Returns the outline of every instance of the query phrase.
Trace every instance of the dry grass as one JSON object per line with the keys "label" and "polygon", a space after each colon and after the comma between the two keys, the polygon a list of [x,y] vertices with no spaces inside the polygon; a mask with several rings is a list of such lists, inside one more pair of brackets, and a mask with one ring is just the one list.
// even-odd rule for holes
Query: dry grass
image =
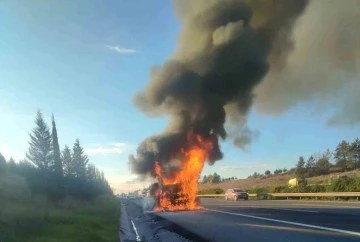
{"label": "dry grass", "polygon": [[[200,184],[199,190],[209,189],[214,188],[220,188],[225,190],[229,188],[239,188],[249,190],[247,189],[263,188],[267,188],[271,189],[277,186],[287,186],[289,180],[296,176],[293,174],[282,174],[280,175],[273,175],[268,177],[260,178],[252,178],[233,180],[217,184]],[[352,171],[339,173],[336,173],[309,178],[308,179],[308,183],[311,184],[327,185],[331,183],[331,181],[343,175],[354,176],[360,176],[360,170],[356,170]]]}
{"label": "dry grass", "polygon": [[360,169],[355,170],[346,172],[333,173],[328,175],[324,175],[310,178],[308,180],[309,184],[317,184],[326,185],[331,184],[333,180],[337,179],[340,177],[345,175],[350,176],[360,176]]}

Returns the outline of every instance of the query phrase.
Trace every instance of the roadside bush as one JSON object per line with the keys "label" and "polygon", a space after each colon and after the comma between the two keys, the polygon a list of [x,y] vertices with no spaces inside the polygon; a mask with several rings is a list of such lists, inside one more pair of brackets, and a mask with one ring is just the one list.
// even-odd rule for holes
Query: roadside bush
{"label": "roadside bush", "polygon": [[327,190],[325,186],[323,185],[308,185],[306,186],[299,186],[291,188],[290,188],[286,186],[278,186],[273,189],[273,192],[276,193],[291,193],[306,192],[315,193],[322,192],[326,192]]}
{"label": "roadside bush", "polygon": [[1,177],[0,178],[0,189],[1,199],[5,199],[11,201],[24,201],[29,199],[30,197],[30,191],[27,185],[26,181],[23,177],[9,173],[8,173]]}
{"label": "roadside bush", "polygon": [[198,193],[199,195],[214,194],[224,194],[224,190],[220,188],[208,188],[210,189],[199,190]]}
{"label": "roadside bush", "polygon": [[338,179],[332,184],[332,190],[335,192],[356,192],[360,191],[360,179],[359,177],[355,177],[343,176]]}
{"label": "roadside bush", "polygon": [[313,193],[317,193],[326,192],[326,190],[325,186],[321,185],[311,185],[313,186],[309,186],[309,192]]}
{"label": "roadside bush", "polygon": [[262,187],[258,188],[254,188],[248,189],[245,191],[251,194],[260,194],[269,193],[269,189],[267,188]]}
{"label": "roadside bush", "polygon": [[332,185],[330,184],[326,184],[328,185],[324,185],[325,189],[325,192],[332,192],[333,190],[332,189]]}
{"label": "roadside bush", "polygon": [[273,191],[275,193],[287,193],[291,192],[291,188],[290,188],[286,186],[278,186],[274,188]]}

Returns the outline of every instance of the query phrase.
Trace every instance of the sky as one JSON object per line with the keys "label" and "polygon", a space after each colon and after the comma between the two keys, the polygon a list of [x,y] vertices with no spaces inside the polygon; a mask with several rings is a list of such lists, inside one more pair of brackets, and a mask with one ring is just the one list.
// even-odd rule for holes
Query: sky
{"label": "sky", "polygon": [[[172,2],[163,0],[141,1],[122,0],[96,1],[81,0],[75,1],[27,1],[5,0],[0,3],[0,151],[8,160],[11,156],[17,160],[23,159],[28,148],[29,133],[34,126],[36,111],[40,109],[49,123],[53,112],[56,121],[60,146],[72,145],[77,137],[85,148],[91,162],[104,172],[112,187],[117,191],[129,191],[146,186],[147,184],[138,182],[128,168],[128,156],[136,152],[137,145],[145,138],[155,133],[161,132],[167,121],[166,117],[150,118],[141,113],[132,103],[133,94],[143,89],[148,81],[151,68],[164,62],[175,50],[180,27],[175,15]],[[300,155],[307,157],[314,153],[334,149],[337,143],[343,139],[351,141],[359,135],[360,128],[358,124],[348,125],[328,126],[324,112],[318,113],[304,104],[299,104],[280,115],[264,115],[251,110],[248,123],[251,128],[257,130],[259,134],[246,151],[236,148],[228,140],[221,143],[224,159],[211,166],[206,165],[202,174],[217,172],[224,177],[234,176],[244,178],[255,172],[293,167]]]}

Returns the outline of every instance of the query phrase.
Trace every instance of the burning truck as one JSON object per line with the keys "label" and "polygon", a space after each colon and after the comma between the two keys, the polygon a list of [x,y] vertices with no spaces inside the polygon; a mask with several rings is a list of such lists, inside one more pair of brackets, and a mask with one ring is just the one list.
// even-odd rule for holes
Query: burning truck
{"label": "burning truck", "polygon": [[155,197],[155,211],[171,211],[191,209],[201,209],[198,200],[196,196],[195,198],[186,192],[183,187],[183,184],[179,183],[168,184],[164,184],[163,178],[161,176],[157,176],[158,182],[152,185],[150,191],[150,196]]}
{"label": "burning truck", "polygon": [[[151,186],[156,187],[156,189],[153,194],[149,193],[155,198],[155,210],[160,211],[165,211],[170,210],[170,209],[175,207],[182,206],[182,207],[186,206],[188,202],[187,198],[182,196],[181,191],[181,185],[179,184],[159,185],[162,183],[155,183]],[[169,207],[171,208],[162,206],[162,204],[167,204],[171,206]]]}
{"label": "burning truck", "polygon": [[200,209],[201,207],[199,204],[196,194],[197,194],[197,184],[193,183],[189,184],[190,181],[186,179],[182,179],[178,174],[182,170],[173,171],[175,170],[169,171],[165,169],[161,169],[156,162],[158,171],[161,171],[157,177],[158,182],[153,184],[150,190],[150,194],[155,198],[155,211],[168,211],[189,210]]}
{"label": "burning truck", "polygon": [[154,196],[156,200],[156,210],[160,211],[163,210],[172,211],[201,209],[197,197],[199,177],[209,153],[210,153],[213,148],[213,143],[212,139],[205,139],[192,133],[188,135],[188,140],[192,140],[187,144],[192,144],[182,150],[181,160],[177,166],[163,165],[159,162],[154,162],[154,172],[158,182],[152,185],[150,192],[151,196]]}

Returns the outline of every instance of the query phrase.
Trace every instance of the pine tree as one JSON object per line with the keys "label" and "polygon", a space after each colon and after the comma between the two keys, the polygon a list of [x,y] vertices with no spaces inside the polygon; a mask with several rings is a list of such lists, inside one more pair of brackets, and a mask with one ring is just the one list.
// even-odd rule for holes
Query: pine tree
{"label": "pine tree", "polygon": [[44,120],[40,111],[38,111],[37,116],[35,121],[36,127],[32,130],[32,134],[29,134],[30,138],[29,145],[30,145],[29,150],[26,156],[31,162],[39,168],[44,171],[51,171],[51,137],[48,126]]}
{"label": "pine tree", "polygon": [[76,139],[76,142],[74,143],[73,150],[72,161],[74,165],[75,171],[75,176],[79,178],[85,178],[86,174],[86,166],[89,160],[87,156],[84,152],[84,149],[81,147],[79,139]]}
{"label": "pine tree", "polygon": [[331,164],[327,155],[322,155],[317,161],[316,163],[317,175],[322,175],[329,174],[329,170],[331,166]]}
{"label": "pine tree", "polygon": [[0,153],[0,174],[5,172],[7,167],[6,160],[4,156]]}
{"label": "pine tree", "polygon": [[304,157],[300,156],[299,159],[298,163],[297,163],[295,172],[298,178],[304,178],[305,176],[306,169],[305,168],[305,162]]}
{"label": "pine tree", "polygon": [[11,156],[7,163],[9,165],[7,165],[9,170],[12,172],[16,171],[16,165],[15,161]]}
{"label": "pine tree", "polygon": [[51,194],[53,198],[59,198],[63,196],[64,196],[64,189],[63,170],[62,163],[60,155],[60,150],[58,140],[57,131],[55,122],[54,115],[52,115],[52,131],[51,135],[52,161],[52,168],[53,176],[51,177],[52,185],[52,189]]}
{"label": "pine tree", "polygon": [[353,158],[356,163],[356,167],[359,168],[360,168],[360,139],[358,138],[357,137],[353,143],[352,141],[351,147]]}
{"label": "pine tree", "polygon": [[307,177],[310,177],[315,175],[315,169],[316,165],[314,156],[310,156],[307,161],[305,165],[306,173]]}
{"label": "pine tree", "polygon": [[71,152],[70,148],[66,145],[63,151],[61,156],[63,168],[63,172],[65,176],[74,176],[75,174],[74,166],[71,154]]}
{"label": "pine tree", "polygon": [[206,175],[204,175],[202,182],[204,184],[206,184],[208,181],[208,179]]}
{"label": "pine tree", "polygon": [[51,146],[52,150],[53,167],[53,171],[57,180],[59,180],[56,182],[61,182],[61,180],[63,176],[63,172],[62,163],[60,155],[60,150],[58,140],[57,131],[55,122],[54,115],[52,115],[52,135],[51,133],[52,139],[52,143],[51,141],[52,147]]}
{"label": "pine tree", "polygon": [[352,151],[351,146],[347,141],[344,140],[340,142],[336,148],[334,156],[335,156],[337,166],[343,169],[343,171],[347,170],[351,170],[355,168],[356,166],[356,164],[353,159],[353,155]]}

